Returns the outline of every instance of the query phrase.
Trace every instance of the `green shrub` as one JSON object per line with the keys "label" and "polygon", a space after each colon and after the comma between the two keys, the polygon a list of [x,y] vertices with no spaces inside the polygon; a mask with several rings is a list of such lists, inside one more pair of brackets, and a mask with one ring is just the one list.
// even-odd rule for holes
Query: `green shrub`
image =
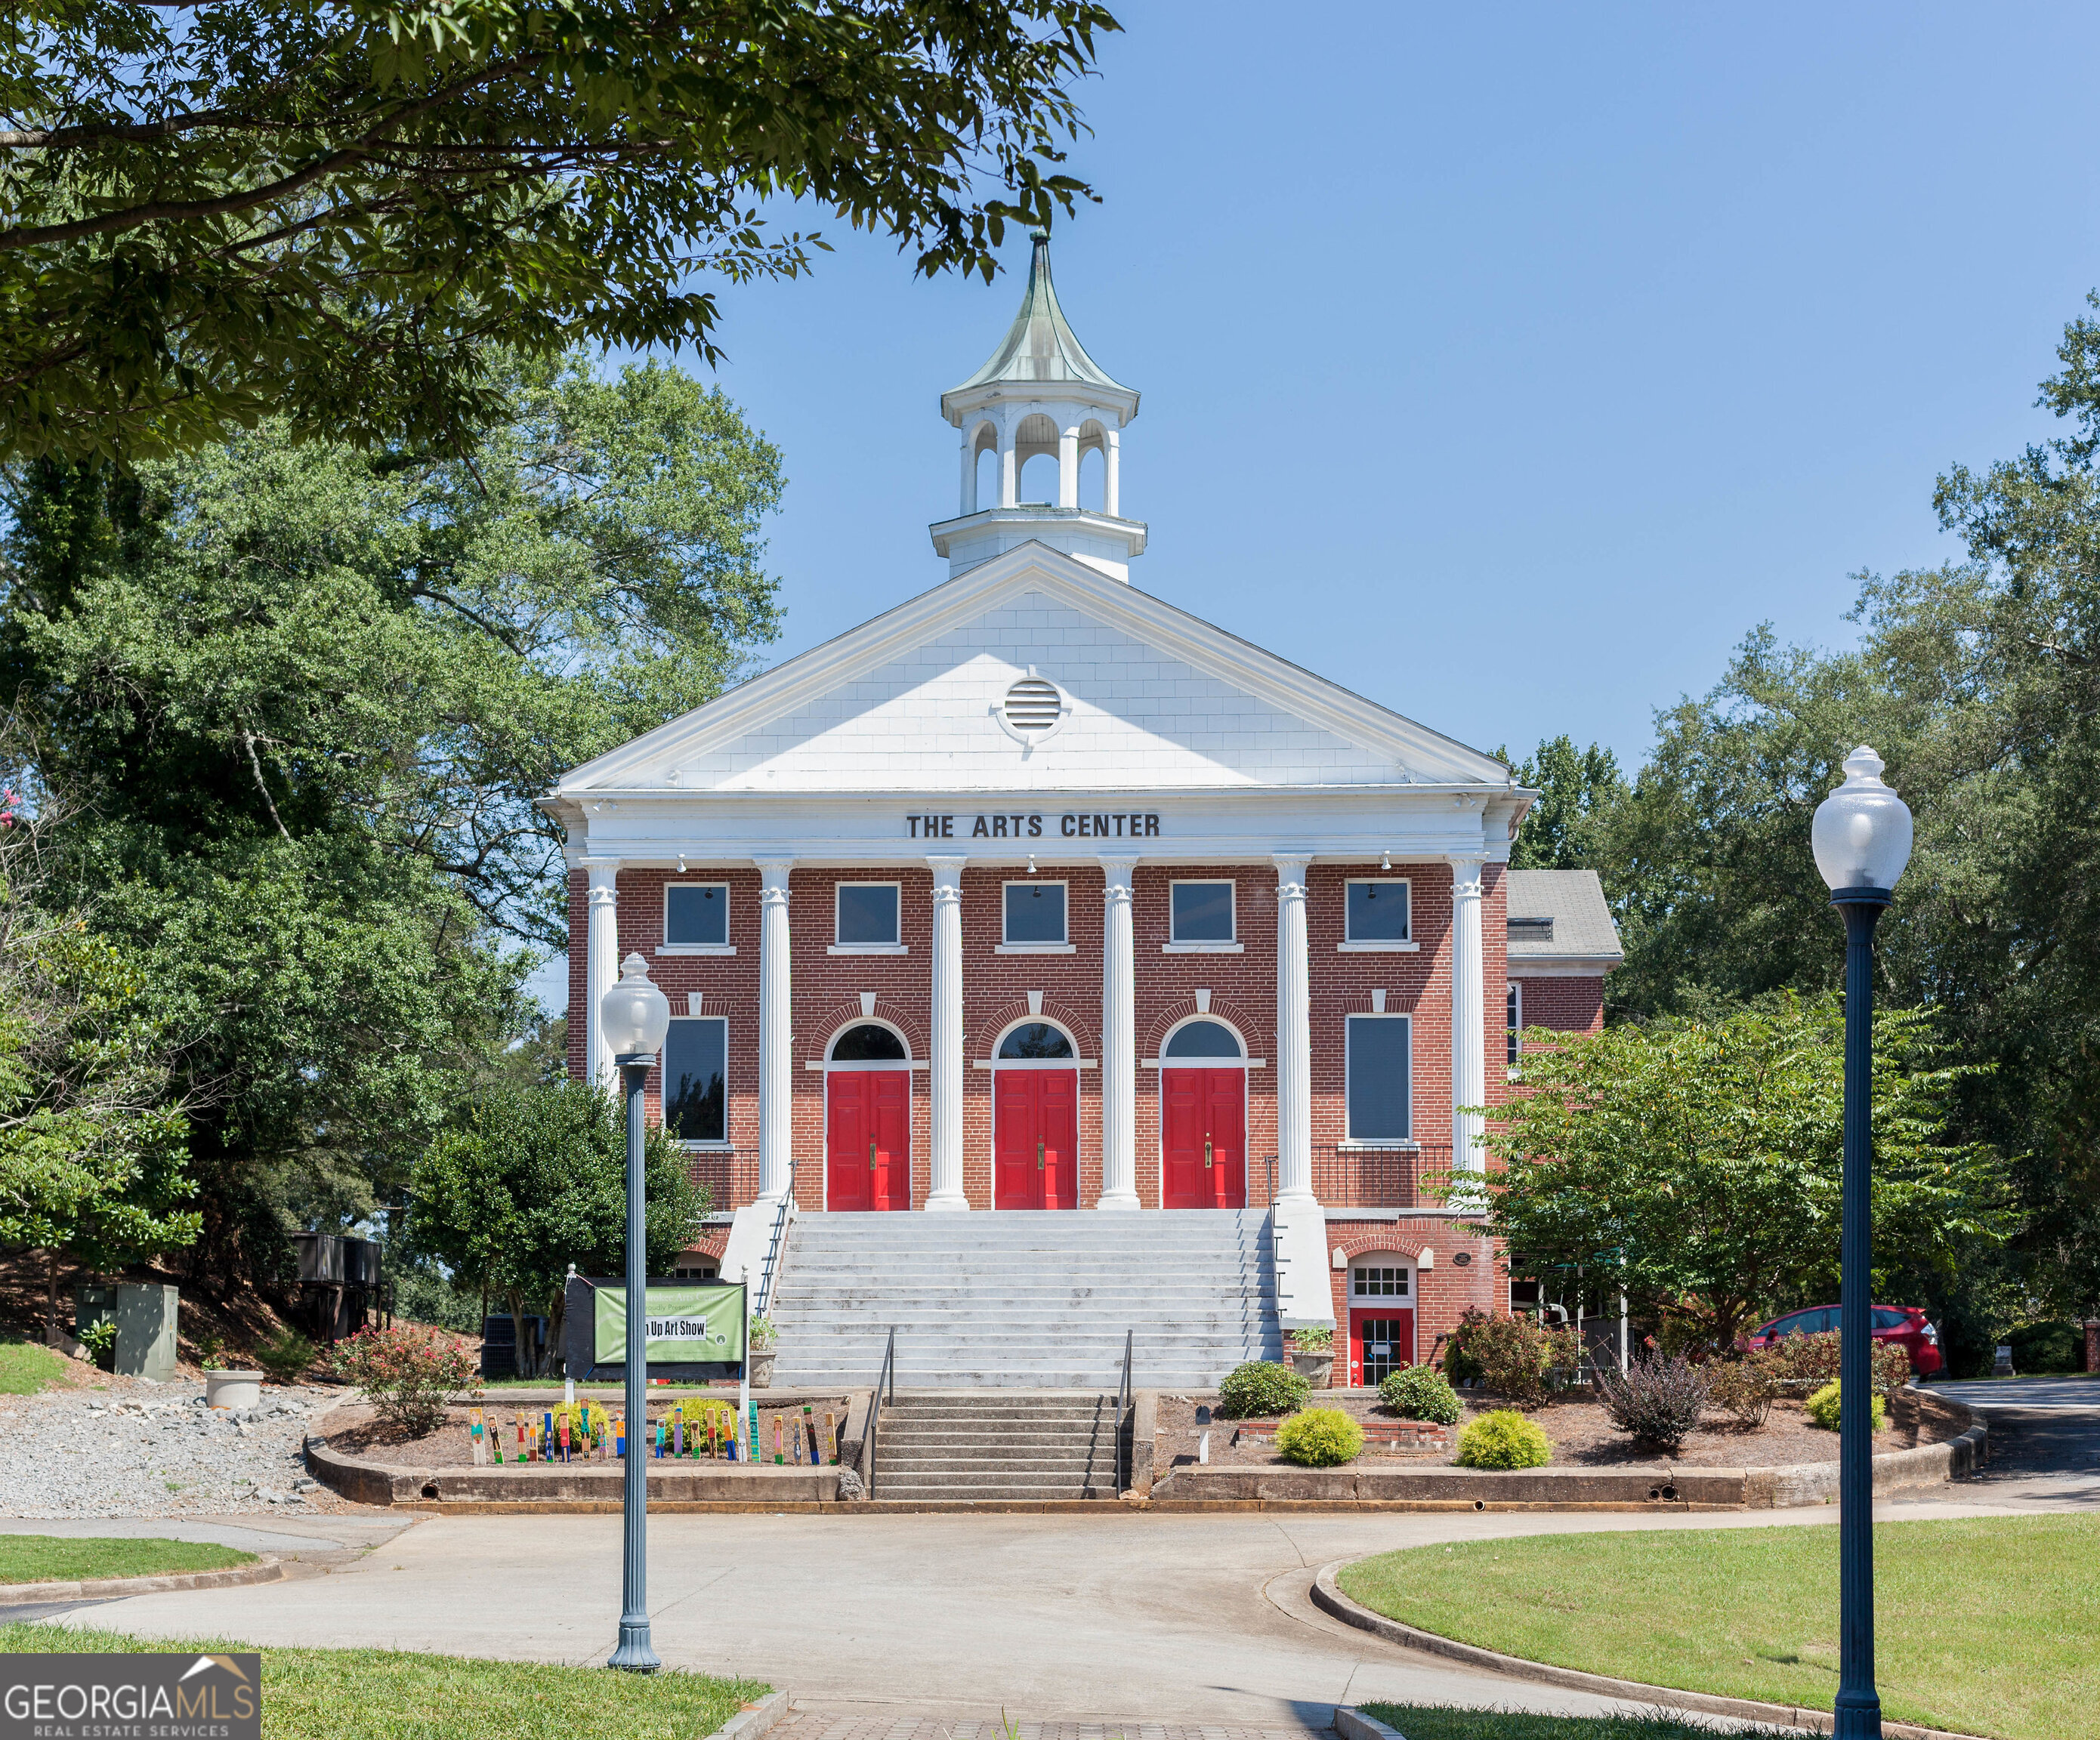
{"label": "green shrub", "polygon": [[1451,1385],[1432,1368],[1424,1365],[1409,1366],[1388,1375],[1379,1386],[1383,1403],[1402,1417],[1447,1425],[1457,1424],[1462,1415],[1462,1405]]}
{"label": "green shrub", "polygon": [[1302,1465],[1317,1467],[1339,1465],[1351,1461],[1361,1452],[1365,1441],[1362,1429],[1344,1411],[1332,1407],[1312,1407],[1291,1415],[1279,1426],[1277,1439],[1279,1451],[1286,1460]]}
{"label": "green shrub", "polygon": [[105,1372],[112,1369],[117,1325],[113,1317],[104,1317],[90,1324],[79,1333],[77,1338],[88,1350],[96,1365]]}
{"label": "green shrub", "polygon": [[2014,1371],[2021,1373],[2074,1372],[2082,1370],[2084,1341],[2083,1326],[2065,1319],[2033,1324],[2013,1330],[2003,1338],[2012,1347]]}
{"label": "green shrub", "polygon": [[1313,1326],[1293,1331],[1294,1350],[1296,1353],[1310,1355],[1332,1353],[1334,1330],[1327,1326]]}
{"label": "green shrub", "polygon": [[295,1384],[305,1376],[317,1352],[315,1344],[295,1328],[287,1328],[258,1346],[254,1353],[255,1363],[271,1381],[282,1385]]}
{"label": "green shrub", "polygon": [[1573,1374],[1580,1358],[1580,1338],[1573,1328],[1546,1328],[1527,1317],[1494,1317],[1476,1308],[1468,1308],[1454,1333],[1448,1368],[1453,1378],[1477,1373],[1491,1390],[1520,1408],[1536,1407],[1546,1401],[1551,1373]]}
{"label": "green shrub", "polygon": [[[1841,1424],[1841,1384],[1834,1380],[1814,1393],[1805,1403],[1806,1411],[1813,1425],[1825,1429],[1838,1430]],[[1882,1395],[1877,1391],[1872,1395],[1873,1430],[1882,1430],[1886,1425],[1886,1409]]]}
{"label": "green shrub", "polygon": [[1273,1362],[1246,1362],[1234,1368],[1220,1384],[1220,1414],[1226,1420],[1273,1416],[1294,1413],[1305,1407],[1312,1392],[1308,1381],[1286,1365]]}
{"label": "green shrub", "polygon": [[1711,1368],[1709,1403],[1729,1415],[1737,1425],[1751,1430],[1764,1425],[1778,1386],[1768,1359],[1761,1352],[1753,1352],[1736,1361],[1718,1363]]}
{"label": "green shrub", "polygon": [[[1793,1384],[1795,1393],[1836,1380],[1840,1371],[1840,1333],[1833,1330],[1809,1336],[1788,1335],[1764,1353],[1774,1377],[1783,1384]],[[1872,1343],[1873,1382],[1883,1395],[1892,1395],[1910,1381],[1912,1372],[1908,1352],[1900,1343],[1877,1342]]]}
{"label": "green shrub", "polygon": [[1462,1466],[1485,1469],[1518,1469],[1543,1466],[1551,1460],[1551,1444],[1540,1428],[1514,1410],[1504,1409],[1482,1413],[1465,1426],[1459,1434],[1457,1461]]}

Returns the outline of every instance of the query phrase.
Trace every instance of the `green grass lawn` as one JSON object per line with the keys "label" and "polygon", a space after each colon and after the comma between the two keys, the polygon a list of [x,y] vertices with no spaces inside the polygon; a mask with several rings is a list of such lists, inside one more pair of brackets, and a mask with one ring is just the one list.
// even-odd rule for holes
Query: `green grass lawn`
{"label": "green grass lawn", "polygon": [[[1559,1535],[1399,1550],[1345,1567],[1341,1587],[1366,1606],[1426,1630],[1516,1655],[1630,1681],[1830,1710],[1838,1679],[1838,1530],[1816,1526]],[[2006,1740],[2057,1740],[2093,1731],[2100,1675],[2100,1517],[2040,1515],[1883,1524],[1876,1528],[1877,1684],[1886,1716]]]}
{"label": "green grass lawn", "polygon": [[[1408,1740],[1715,1740],[1716,1729],[1692,1719],[1635,1714],[1595,1717],[1555,1716],[1454,1707],[1373,1703],[1358,1706],[1362,1711],[1394,1727]],[[1798,1730],[1755,1728],[1733,1731],[1739,1740],[1746,1736],[1769,1736],[1773,1740],[1799,1740]]]}
{"label": "green grass lawn", "polygon": [[[262,1651],[263,1725],[270,1740],[454,1740],[461,1733],[500,1733],[504,1740],[576,1740],[579,1735],[614,1736],[619,1740],[699,1740],[771,1689],[762,1683],[669,1672],[641,1676],[589,1667],[519,1663],[381,1650],[272,1648]],[[51,1626],[20,1624],[0,1627],[0,1653],[196,1650],[231,1654],[253,1647],[228,1640],[185,1640],[179,1644]]]}
{"label": "green grass lawn", "polygon": [[25,1340],[0,1341],[0,1394],[31,1394],[61,1377],[68,1363],[55,1351]]}
{"label": "green grass lawn", "polygon": [[256,1562],[257,1555],[219,1545],[162,1538],[104,1538],[0,1535],[0,1584],[54,1580],[126,1577],[223,1569]]}

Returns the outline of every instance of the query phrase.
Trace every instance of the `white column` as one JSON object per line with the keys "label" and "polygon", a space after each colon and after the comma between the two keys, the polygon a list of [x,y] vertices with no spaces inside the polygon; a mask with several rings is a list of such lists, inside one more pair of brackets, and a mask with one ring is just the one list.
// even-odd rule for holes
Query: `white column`
{"label": "white column", "polygon": [[969,425],[964,429],[961,449],[961,471],[960,514],[966,517],[977,511],[977,473],[976,425]]}
{"label": "white column", "polygon": [[1011,430],[1001,430],[1000,436],[999,461],[1000,466],[1000,506],[1008,508],[1016,504],[1017,496],[1017,456]]}
{"label": "white column", "polygon": [[758,860],[761,879],[760,958],[761,971],[759,1041],[760,1200],[777,1203],[788,1193],[792,1153],[792,978],[789,888],[792,859]]}
{"label": "white column", "polygon": [[1059,506],[1069,509],[1079,506],[1079,429],[1075,425],[1061,431],[1059,447]]}
{"label": "white column", "polygon": [[1277,1099],[1279,1206],[1317,1208],[1311,1183],[1311,1056],[1308,939],[1305,883],[1309,860],[1307,857],[1277,855],[1273,860],[1277,870]]}
{"label": "white column", "polygon": [[601,1031],[600,1001],[619,977],[616,876],[620,860],[615,857],[592,856],[582,860],[589,878],[586,923],[586,1024],[585,1068],[587,1078],[610,1091],[616,1086],[616,1071],[611,1052],[605,1046]]}
{"label": "white column", "polygon": [[1451,1043],[1454,1121],[1454,1170],[1485,1170],[1485,1152],[1478,1145],[1485,1122],[1478,1113],[1457,1114],[1457,1106],[1482,1106],[1485,1100],[1485,1019],[1481,907],[1483,858],[1469,857],[1452,857],[1453,892]]}
{"label": "white column", "polygon": [[1140,1205],[1136,1187],[1136,1114],[1135,963],[1131,880],[1136,859],[1128,857],[1105,857],[1100,861],[1105,880],[1104,983],[1101,1069],[1103,1177],[1098,1209],[1136,1210]]}
{"label": "white column", "polygon": [[1120,438],[1118,430],[1110,429],[1106,434],[1104,473],[1104,513],[1110,517],[1119,517],[1119,462]]}
{"label": "white column", "polygon": [[963,1188],[964,1054],[960,879],[964,858],[943,856],[928,858],[933,874],[933,976],[930,1085],[932,1151],[927,1210],[964,1211],[970,1208]]}

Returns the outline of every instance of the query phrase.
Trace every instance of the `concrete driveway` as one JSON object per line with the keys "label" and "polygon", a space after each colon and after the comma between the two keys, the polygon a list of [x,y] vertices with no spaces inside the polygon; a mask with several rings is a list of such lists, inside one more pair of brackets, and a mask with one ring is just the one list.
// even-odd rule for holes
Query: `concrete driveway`
{"label": "concrete driveway", "polygon": [[[1835,1509],[1690,1517],[1441,1513],[1357,1516],[1130,1514],[1106,1506],[1095,1516],[666,1516],[651,1519],[651,1601],[656,1647],[670,1665],[748,1675],[790,1688],[801,1709],[976,1716],[1326,1728],[1335,1705],[1379,1697],[1581,1713],[1603,1707],[1595,1698],[1501,1680],[1392,1646],[1318,1614],[1306,1593],[1320,1563],[1405,1545],[1554,1532],[1667,1527],[1828,1526]],[[360,1645],[509,1658],[600,1663],[611,1648],[619,1606],[619,1519],[612,1517],[430,1518],[330,1575],[289,1584],[135,1597],[74,1613],[66,1621],[163,1637],[218,1634],[260,1645]],[[2005,1513],[1997,1507],[1934,1502],[1886,1506],[1886,1519]]]}
{"label": "concrete driveway", "polygon": [[1937,1382],[1931,1388],[1981,1412],[1989,1426],[1988,1461],[1967,1490],[1984,1501],[2021,1508],[2100,1507],[2100,1376]]}

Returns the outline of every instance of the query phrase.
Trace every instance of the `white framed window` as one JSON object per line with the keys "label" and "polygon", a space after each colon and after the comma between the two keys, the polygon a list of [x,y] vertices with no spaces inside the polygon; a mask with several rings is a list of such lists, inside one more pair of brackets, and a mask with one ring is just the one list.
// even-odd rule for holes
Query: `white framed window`
{"label": "white framed window", "polygon": [[670,1022],[663,1052],[663,1103],[664,1127],[675,1139],[687,1143],[721,1144],[726,1142],[726,1017],[676,1015]]}
{"label": "white framed window", "polygon": [[1170,940],[1162,952],[1213,953],[1240,953],[1244,946],[1236,937],[1236,883],[1229,879],[1188,879],[1170,883]]}
{"label": "white framed window", "polygon": [[1338,946],[1342,952],[1415,952],[1418,948],[1411,932],[1411,883],[1407,878],[1378,878],[1348,879],[1344,884],[1344,938]]}
{"label": "white framed window", "polygon": [[1519,1068],[1521,1052],[1521,1035],[1524,1024],[1521,985],[1512,982],[1508,985],[1507,994],[1507,1067],[1512,1073]]}
{"label": "white framed window", "polygon": [[658,953],[733,954],[735,951],[729,939],[729,890],[726,883],[674,881],[664,883],[663,940]]}
{"label": "white framed window", "polygon": [[1413,1268],[1392,1256],[1381,1254],[1366,1261],[1351,1264],[1350,1295],[1352,1299],[1382,1299],[1412,1300],[1414,1295]]}
{"label": "white framed window", "polygon": [[710,1260],[682,1263],[673,1269],[673,1279],[697,1282],[712,1282],[718,1277],[718,1262]]}
{"label": "white framed window", "polygon": [[1345,1093],[1348,1141],[1360,1143],[1403,1143],[1411,1142],[1411,1018],[1405,1015],[1361,1014],[1345,1017]]}
{"label": "white framed window", "polygon": [[902,954],[909,952],[901,940],[901,883],[892,882],[871,883],[839,883],[835,888],[835,941],[827,952],[833,954]]}
{"label": "white framed window", "polygon": [[1002,892],[1003,912],[1002,940],[999,953],[1075,953],[1068,935],[1068,887],[1065,882],[1031,878],[1004,883]]}

